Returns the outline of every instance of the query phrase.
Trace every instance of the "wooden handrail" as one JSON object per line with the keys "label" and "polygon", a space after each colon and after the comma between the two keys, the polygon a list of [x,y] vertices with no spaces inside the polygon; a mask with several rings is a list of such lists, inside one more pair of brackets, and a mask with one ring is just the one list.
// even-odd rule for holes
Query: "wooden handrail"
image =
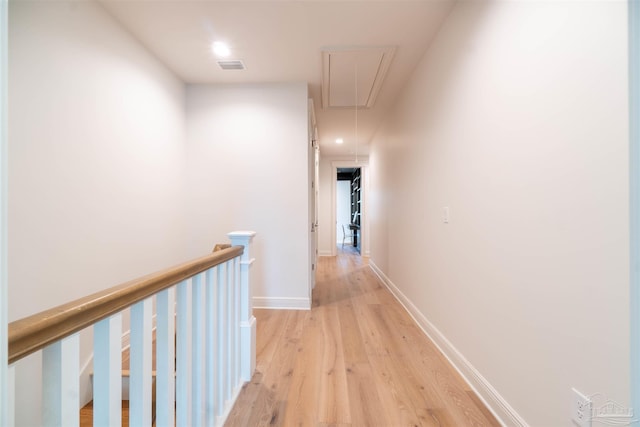
{"label": "wooden handrail", "polygon": [[129,307],[134,304],[195,275],[243,254],[244,250],[243,246],[233,246],[161,271],[144,276],[25,318],[12,322],[8,326],[8,363],[11,364],[59,340],[75,333]]}

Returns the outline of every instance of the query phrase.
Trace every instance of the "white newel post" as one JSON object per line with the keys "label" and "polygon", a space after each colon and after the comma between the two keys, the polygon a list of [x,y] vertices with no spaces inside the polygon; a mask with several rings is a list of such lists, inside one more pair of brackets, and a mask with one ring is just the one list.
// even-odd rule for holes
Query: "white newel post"
{"label": "white newel post", "polygon": [[254,259],[250,257],[250,245],[256,233],[252,231],[238,231],[227,234],[233,246],[241,245],[245,248],[240,261],[240,285],[241,289],[240,298],[240,335],[241,341],[240,352],[241,366],[240,370],[242,380],[247,382],[250,381],[256,365],[256,321],[252,311],[252,295],[250,277],[250,270]]}

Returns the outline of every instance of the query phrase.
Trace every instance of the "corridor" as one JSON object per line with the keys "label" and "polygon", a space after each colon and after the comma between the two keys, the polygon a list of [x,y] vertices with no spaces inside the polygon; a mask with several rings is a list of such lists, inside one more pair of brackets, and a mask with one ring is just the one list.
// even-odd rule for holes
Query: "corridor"
{"label": "corridor", "polygon": [[311,311],[254,310],[257,321],[257,369],[251,382],[245,385],[227,421],[226,426],[439,426],[499,426],[497,422],[460,377],[368,267],[366,259],[346,249],[338,251],[338,257],[320,257]]}

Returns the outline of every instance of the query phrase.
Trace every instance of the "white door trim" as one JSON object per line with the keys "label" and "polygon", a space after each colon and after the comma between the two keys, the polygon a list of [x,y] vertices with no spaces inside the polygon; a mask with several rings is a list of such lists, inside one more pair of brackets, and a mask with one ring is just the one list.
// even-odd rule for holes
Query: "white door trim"
{"label": "white door trim", "polygon": [[309,256],[310,260],[309,271],[308,302],[312,302],[312,292],[315,287],[316,281],[318,242],[318,189],[319,147],[317,141],[317,126],[313,99],[308,99],[308,184],[309,216],[308,226],[310,231],[309,236]]}
{"label": "white door trim", "polygon": [[640,0],[630,0],[628,4],[629,64],[629,116],[630,128],[629,132],[630,178],[630,300],[630,347],[631,399],[630,406],[636,414],[640,413]]}
{"label": "white door trim", "polygon": [[337,243],[336,237],[337,231],[336,217],[337,193],[336,189],[337,173],[337,168],[361,168],[362,177],[361,210],[361,230],[362,228],[361,253],[364,256],[369,256],[369,252],[368,248],[370,248],[369,235],[368,202],[369,165],[368,161],[348,161],[340,160],[331,162],[332,171],[331,180],[331,222],[332,226],[331,239],[331,255],[335,257],[337,253],[336,249]]}
{"label": "white door trim", "polygon": [[9,382],[7,364],[8,312],[7,255],[7,166],[8,138],[7,125],[8,95],[8,0],[0,0],[0,361],[0,418],[0,425],[9,425],[9,414],[14,409],[9,407],[10,401],[7,386]]}

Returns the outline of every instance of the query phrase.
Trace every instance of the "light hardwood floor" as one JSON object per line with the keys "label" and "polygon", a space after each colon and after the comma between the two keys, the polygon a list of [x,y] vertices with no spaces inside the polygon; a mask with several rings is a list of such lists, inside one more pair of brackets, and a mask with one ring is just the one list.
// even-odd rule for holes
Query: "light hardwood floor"
{"label": "light hardwood floor", "polygon": [[363,259],[346,247],[337,257],[319,257],[316,287],[313,294],[313,306],[311,311],[256,310],[257,326],[257,368],[251,382],[245,384],[225,426],[433,426],[500,426],[495,419],[441,354],[416,325],[403,308],[379,281]]}

